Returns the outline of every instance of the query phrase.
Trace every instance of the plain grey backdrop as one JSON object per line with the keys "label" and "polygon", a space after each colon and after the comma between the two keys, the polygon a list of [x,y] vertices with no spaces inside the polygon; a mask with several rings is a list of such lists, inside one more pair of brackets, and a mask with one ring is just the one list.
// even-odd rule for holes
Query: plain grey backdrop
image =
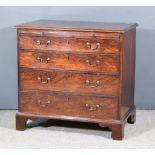
{"label": "plain grey backdrop", "polygon": [[17,65],[16,42],[16,31],[14,28],[14,26],[19,24],[38,19],[50,19],[73,20],[91,21],[118,22],[135,22],[139,24],[139,26],[137,29],[137,45],[136,68],[136,73],[135,96],[135,103],[138,109],[155,109],[155,46],[155,7],[0,7],[0,109],[16,109],[17,107]]}

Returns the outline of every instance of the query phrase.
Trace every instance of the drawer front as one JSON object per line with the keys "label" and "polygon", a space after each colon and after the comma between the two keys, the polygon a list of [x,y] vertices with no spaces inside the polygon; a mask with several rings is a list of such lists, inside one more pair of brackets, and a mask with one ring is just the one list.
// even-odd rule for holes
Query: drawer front
{"label": "drawer front", "polygon": [[114,54],[110,55],[94,54],[67,54],[48,52],[33,52],[25,51],[27,52],[20,51],[20,59],[19,57],[20,62],[20,66],[24,67],[37,68],[44,68],[72,70],[91,71],[106,72],[111,73],[115,73],[119,72],[119,60],[118,56]]}
{"label": "drawer front", "polygon": [[31,49],[46,50],[65,51],[78,51],[83,52],[87,51],[88,52],[95,52],[114,53],[118,53],[119,49],[119,44],[117,40],[113,39],[98,39],[93,37],[91,38],[79,38],[71,37],[73,38],[67,37],[54,37],[36,36],[20,36],[19,39],[19,48],[22,49]]}
{"label": "drawer front", "polygon": [[23,90],[48,90],[57,91],[70,92],[89,93],[105,95],[110,96],[116,96],[118,95],[119,83],[119,78],[116,76],[105,75],[89,74],[85,74],[69,72],[57,71],[47,71],[37,70],[25,69],[21,69],[20,74],[20,89]]}
{"label": "drawer front", "polygon": [[76,117],[85,117],[103,119],[115,119],[117,116],[117,99],[115,98],[92,97],[86,96],[82,96],[72,95],[74,96],[69,95],[52,93],[42,92],[43,93],[32,92],[34,93],[27,92],[24,92],[20,93],[20,104],[19,104],[21,112],[25,112],[37,114],[50,115],[60,115]]}

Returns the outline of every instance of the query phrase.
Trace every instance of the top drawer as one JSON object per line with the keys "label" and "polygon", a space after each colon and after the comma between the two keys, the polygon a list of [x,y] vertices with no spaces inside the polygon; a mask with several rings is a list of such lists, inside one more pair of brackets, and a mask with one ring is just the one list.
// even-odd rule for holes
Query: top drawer
{"label": "top drawer", "polygon": [[19,48],[22,49],[42,50],[46,50],[63,51],[72,51],[89,52],[93,52],[112,53],[118,53],[119,51],[120,44],[119,43],[119,37],[114,35],[114,37],[112,37],[112,34],[109,34],[109,38],[108,39],[108,34],[102,34],[104,35],[92,33],[88,35],[89,34],[75,33],[69,32],[65,33],[61,32],[63,33],[41,33],[41,31],[39,36],[38,33],[32,33],[28,32],[30,33],[24,33],[19,35]]}

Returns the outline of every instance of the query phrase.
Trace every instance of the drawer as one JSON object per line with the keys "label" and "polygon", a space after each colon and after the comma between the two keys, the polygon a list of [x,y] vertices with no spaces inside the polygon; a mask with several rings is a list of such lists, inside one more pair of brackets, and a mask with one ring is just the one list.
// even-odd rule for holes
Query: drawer
{"label": "drawer", "polygon": [[20,66],[24,67],[37,68],[44,68],[72,70],[91,71],[106,72],[111,73],[115,73],[119,72],[119,60],[118,55],[113,54],[109,55],[97,54],[72,54],[67,53],[61,54],[63,53],[44,52],[40,52],[20,51],[19,53],[20,59],[19,57]]}
{"label": "drawer", "polygon": [[118,40],[114,39],[103,39],[94,37],[88,38],[64,37],[58,37],[36,36],[20,36],[19,39],[19,48],[22,49],[48,50],[61,51],[71,51],[90,52],[94,52],[113,53],[118,53],[119,51],[119,44]]}
{"label": "drawer", "polygon": [[20,102],[19,107],[21,112],[34,113],[34,114],[45,115],[59,115],[75,117],[85,117],[103,119],[115,119],[117,116],[117,107],[118,105],[117,100],[118,99],[114,98],[92,97],[88,96],[70,95],[54,93],[40,92],[24,92],[20,93]]}
{"label": "drawer", "polygon": [[109,75],[91,74],[70,72],[58,71],[51,70],[53,71],[34,70],[28,69],[24,68],[26,69],[21,69],[20,74],[20,89],[23,90],[45,90],[56,91],[71,92],[86,93],[99,94],[109,96],[114,96],[118,95],[119,83],[119,77],[114,75]]}

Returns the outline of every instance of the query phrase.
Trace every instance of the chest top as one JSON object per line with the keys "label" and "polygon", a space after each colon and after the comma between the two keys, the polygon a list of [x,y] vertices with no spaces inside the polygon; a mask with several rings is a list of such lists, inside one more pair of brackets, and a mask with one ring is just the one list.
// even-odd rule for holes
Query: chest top
{"label": "chest top", "polygon": [[99,22],[95,22],[77,21],[69,21],[45,20],[37,20],[35,21],[34,21],[23,24],[16,26],[16,28],[20,28],[35,29],[45,29],[68,30],[72,30],[89,31],[93,30],[98,31],[106,31],[123,32],[133,28],[137,26],[137,24],[135,23],[111,23]]}

